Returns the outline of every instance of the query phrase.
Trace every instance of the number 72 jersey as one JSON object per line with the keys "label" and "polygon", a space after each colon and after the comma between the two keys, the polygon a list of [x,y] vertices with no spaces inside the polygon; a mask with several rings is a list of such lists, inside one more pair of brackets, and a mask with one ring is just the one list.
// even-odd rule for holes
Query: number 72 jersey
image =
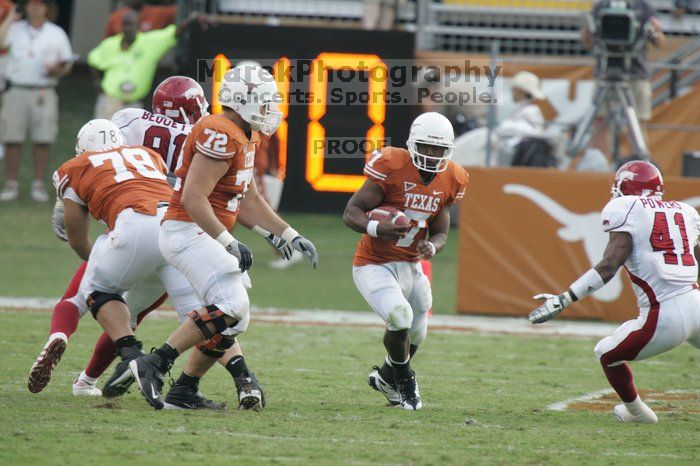
{"label": "number 72 jersey", "polygon": [[700,217],[695,209],[689,205],[678,201],[663,201],[659,198],[631,196],[622,196],[611,200],[600,214],[604,232],[625,232],[630,234],[633,240],[633,247],[625,266],[633,283],[640,307],[645,307],[687,292],[697,287],[698,265],[694,256],[694,250],[700,234]]}
{"label": "number 72 jersey", "polygon": [[226,173],[218,180],[208,199],[218,219],[229,231],[235,225],[240,203],[252,181],[256,148],[259,143],[259,134],[253,130],[249,140],[242,129],[225,117],[217,115],[209,115],[202,118],[193,127],[185,142],[181,157],[180,164],[175,173],[176,179],[172,199],[163,220],[193,221],[182,206],[181,197],[188,173],[195,155],[199,153],[208,158],[225,162],[229,165]]}
{"label": "number 72 jersey", "polygon": [[156,215],[159,202],[167,202],[170,198],[172,190],[166,180],[167,169],[161,157],[150,149],[139,146],[124,146],[101,152],[85,152],[65,162],[54,172],[53,179],[59,198],[68,199],[86,207],[95,219],[105,222],[111,231],[114,227],[117,217],[124,209],[131,208],[137,212],[149,215]]}

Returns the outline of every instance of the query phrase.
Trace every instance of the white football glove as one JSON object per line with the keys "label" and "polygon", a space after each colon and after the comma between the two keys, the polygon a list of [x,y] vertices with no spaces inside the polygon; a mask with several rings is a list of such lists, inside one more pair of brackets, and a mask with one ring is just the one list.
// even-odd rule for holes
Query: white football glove
{"label": "white football glove", "polygon": [[68,238],[65,230],[64,217],[64,205],[62,201],[57,198],[54,208],[51,221],[53,230],[56,237],[63,241],[67,242]]}
{"label": "white football glove", "polygon": [[316,249],[314,245],[311,241],[300,235],[295,237],[292,241],[292,246],[306,256],[310,261],[314,270],[318,267],[318,254]]}
{"label": "white football glove", "polygon": [[558,295],[548,294],[538,294],[532,298],[545,301],[541,306],[531,312],[528,317],[532,324],[543,323],[552,319],[558,315],[567,307],[572,303],[572,300],[568,291]]}
{"label": "white football glove", "polygon": [[273,247],[278,250],[282,257],[286,260],[290,260],[293,254],[294,248],[291,243],[289,243],[280,237],[270,232],[265,238],[269,244]]}

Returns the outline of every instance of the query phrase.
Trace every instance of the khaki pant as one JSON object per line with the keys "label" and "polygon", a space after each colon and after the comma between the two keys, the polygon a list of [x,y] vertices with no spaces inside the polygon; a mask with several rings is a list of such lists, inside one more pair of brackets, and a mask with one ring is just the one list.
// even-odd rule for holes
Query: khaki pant
{"label": "khaki pant", "polygon": [[2,105],[0,111],[0,131],[3,143],[13,143],[20,144],[27,140],[27,136],[31,133],[31,140],[38,144],[50,144],[55,141],[58,131],[58,96],[53,88],[38,89],[17,87],[12,87],[2,95]]}
{"label": "khaki pant", "polygon": [[[632,80],[629,82],[635,104],[635,107],[639,120],[643,122],[651,120],[652,106],[652,93],[651,82],[648,80]],[[611,99],[609,97],[600,108],[597,117],[606,117],[608,113],[608,106],[607,102]],[[599,83],[596,86],[594,93],[597,91]]]}
{"label": "khaki pant", "polygon": [[137,102],[127,103],[101,92],[96,101],[94,112],[94,118],[111,119],[115,113],[125,108],[143,108],[142,102]]}

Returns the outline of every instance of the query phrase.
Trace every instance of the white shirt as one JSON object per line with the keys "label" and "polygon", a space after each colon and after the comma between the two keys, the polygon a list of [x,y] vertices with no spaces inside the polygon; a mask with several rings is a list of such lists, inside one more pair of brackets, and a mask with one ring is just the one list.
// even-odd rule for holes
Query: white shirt
{"label": "white shirt", "polygon": [[693,252],[700,233],[700,217],[695,209],[689,205],[678,201],[662,201],[660,197],[623,196],[612,199],[606,206],[601,214],[602,225],[605,232],[626,232],[631,235],[633,242],[632,250],[625,264],[631,280],[641,308],[645,308],[689,291],[693,289],[698,278],[698,267]]}
{"label": "white shirt", "polygon": [[152,113],[142,109],[128,108],[119,111],[112,116],[111,120],[123,133],[126,145],[142,145],[152,149],[161,155],[170,173],[174,173],[179,164],[181,152],[187,136],[191,132],[192,125],[178,123],[166,116]]}
{"label": "white shirt", "polygon": [[545,126],[545,120],[539,107],[529,100],[523,100],[517,104],[513,110],[499,125],[496,130],[498,138],[507,139],[507,145],[512,148],[520,142],[524,137],[541,136],[544,134]]}
{"label": "white shirt", "polygon": [[59,79],[47,75],[47,69],[57,64],[70,61],[73,55],[72,49],[67,35],[59,26],[47,21],[38,29],[33,29],[25,19],[12,24],[7,34],[4,46],[9,49],[7,67],[5,71],[5,76],[11,83],[18,85],[44,87],[54,87]]}

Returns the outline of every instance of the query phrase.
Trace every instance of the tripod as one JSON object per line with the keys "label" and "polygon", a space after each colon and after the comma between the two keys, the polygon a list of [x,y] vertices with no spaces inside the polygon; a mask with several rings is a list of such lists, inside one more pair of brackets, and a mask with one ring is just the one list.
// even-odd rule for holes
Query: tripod
{"label": "tripod", "polygon": [[645,160],[649,160],[649,152],[641,128],[637,114],[633,95],[628,80],[606,79],[596,88],[592,108],[588,110],[576,131],[573,139],[567,151],[568,157],[575,157],[590,141],[593,130],[593,123],[602,106],[606,102],[613,140],[611,153],[615,162],[619,162],[620,156],[620,135],[622,128],[626,125],[629,129],[630,138],[636,155]]}

